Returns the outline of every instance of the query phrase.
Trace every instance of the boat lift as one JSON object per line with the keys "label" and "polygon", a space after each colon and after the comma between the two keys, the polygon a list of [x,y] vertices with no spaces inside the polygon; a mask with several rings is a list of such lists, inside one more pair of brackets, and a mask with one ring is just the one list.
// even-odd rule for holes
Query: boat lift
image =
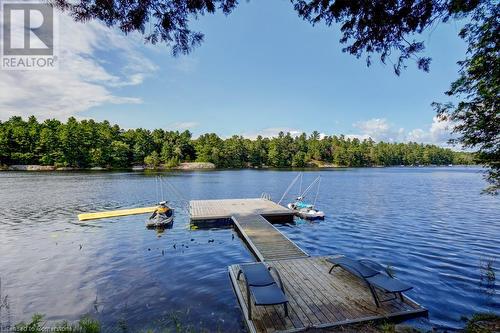
{"label": "boat lift", "polygon": [[[285,192],[282,196],[278,204],[280,204],[294,186],[296,182],[300,180],[299,195],[296,197],[295,202],[287,204],[287,207],[295,212],[296,215],[302,218],[307,219],[320,219],[324,218],[324,212],[316,210],[315,206],[319,193],[319,189],[321,181],[321,176],[319,176],[302,192],[302,184],[303,174],[299,173],[293,180]],[[303,202],[305,197],[317,184],[317,189],[313,204],[307,204]]]}

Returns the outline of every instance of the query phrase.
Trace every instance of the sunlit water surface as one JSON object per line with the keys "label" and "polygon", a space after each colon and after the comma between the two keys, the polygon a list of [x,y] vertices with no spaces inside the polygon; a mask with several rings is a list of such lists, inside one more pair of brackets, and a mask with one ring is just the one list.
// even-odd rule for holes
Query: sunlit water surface
{"label": "sunlit water surface", "polygon": [[[233,229],[190,230],[188,217],[181,198],[166,191],[172,205],[177,208],[174,227],[161,234],[144,228],[145,215],[95,221],[84,224],[77,222],[77,213],[149,205],[156,202],[155,173],[28,173],[0,172],[0,273],[2,298],[9,306],[0,308],[0,323],[4,325],[29,319],[34,312],[44,313],[48,321],[76,320],[86,313],[100,320],[106,331],[131,331],[174,327],[179,321],[183,326],[201,327],[209,331],[235,332],[244,331],[244,324],[228,278],[227,265],[251,261],[253,257]],[[371,258],[392,266],[399,278],[415,286],[409,295],[430,310],[430,325],[454,328],[463,327],[462,316],[478,312],[499,312],[500,300],[497,281],[491,279],[491,272],[500,277],[500,213],[499,198],[479,194],[484,185],[480,168],[415,168],[347,169],[328,171],[305,171],[304,183],[322,175],[321,189],[316,203],[327,215],[326,220],[313,223],[299,220],[293,225],[283,225],[277,227],[311,255],[344,254]],[[279,199],[297,171],[241,171],[168,172],[162,174],[189,199],[237,198],[259,197],[264,191]],[[415,325],[427,325],[420,320]]]}

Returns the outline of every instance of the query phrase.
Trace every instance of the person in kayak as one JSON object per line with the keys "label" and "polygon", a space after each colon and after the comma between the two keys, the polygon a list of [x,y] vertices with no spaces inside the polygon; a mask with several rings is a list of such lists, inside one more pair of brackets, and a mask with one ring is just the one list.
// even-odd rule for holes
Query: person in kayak
{"label": "person in kayak", "polygon": [[158,206],[151,216],[150,219],[152,219],[156,217],[156,215],[161,215],[166,216],[168,211],[171,209],[167,206],[167,202],[165,201],[161,201]]}

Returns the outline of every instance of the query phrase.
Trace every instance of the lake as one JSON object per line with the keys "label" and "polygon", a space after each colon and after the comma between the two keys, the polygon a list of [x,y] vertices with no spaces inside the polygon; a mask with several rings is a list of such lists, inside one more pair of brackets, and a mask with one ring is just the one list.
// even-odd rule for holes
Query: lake
{"label": "lake", "polygon": [[[34,312],[43,313],[49,321],[76,320],[86,313],[100,320],[107,332],[135,331],[151,328],[171,328],[180,323],[212,331],[245,332],[244,323],[228,277],[227,265],[255,260],[237,234],[230,228],[190,230],[188,213],[183,207],[184,200],[165,188],[166,196],[177,210],[173,228],[160,233],[144,228],[145,215],[141,215],[79,223],[76,216],[82,212],[145,206],[156,202],[155,176],[160,173],[188,199],[202,199],[259,197],[265,191],[277,201],[298,172],[287,170],[226,170],[220,171],[145,173],[140,172],[50,173],[0,172],[0,273],[2,298],[10,307],[0,309],[0,323],[4,325],[29,319]],[[372,168],[304,171],[304,184],[322,175],[321,187],[316,205],[328,215],[323,221],[309,222],[297,219],[295,224],[279,225],[279,229],[311,255],[343,254],[371,258],[393,267],[397,277],[416,287],[407,294],[430,311],[429,321],[413,320],[414,325],[458,328],[464,326],[461,317],[477,312],[500,312],[500,297],[497,281],[487,277],[493,272],[500,277],[500,198],[479,194],[486,185],[480,168],[440,167],[436,168]]]}

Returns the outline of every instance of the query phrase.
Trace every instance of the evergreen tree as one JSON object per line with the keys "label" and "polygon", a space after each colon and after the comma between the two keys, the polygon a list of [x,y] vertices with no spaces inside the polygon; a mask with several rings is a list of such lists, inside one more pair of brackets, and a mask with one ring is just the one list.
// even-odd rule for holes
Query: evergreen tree
{"label": "evergreen tree", "polygon": [[428,165],[471,164],[475,162],[473,154],[462,152],[457,152],[432,145],[413,143],[376,143],[371,140],[348,139],[343,136],[326,136],[321,138],[317,131],[308,136],[304,133],[295,137],[290,134],[281,132],[277,137],[269,138],[258,137],[254,140],[246,139],[240,136],[233,136],[224,140],[213,133],[201,135],[198,139],[193,140],[189,131],[184,132],[159,130],[150,131],[141,128],[124,131],[117,125],[111,125],[108,121],[98,122],[91,120],[78,121],[74,118],[69,118],[66,123],[50,119],[40,123],[32,116],[26,122],[20,117],[13,117],[5,122],[0,122],[0,164],[35,164],[80,167],[106,167],[123,168],[137,164],[157,167],[163,164],[168,167],[177,166],[180,162],[196,160],[202,162],[210,162],[222,168],[264,167],[305,167],[312,160],[348,167],[407,165]]}

